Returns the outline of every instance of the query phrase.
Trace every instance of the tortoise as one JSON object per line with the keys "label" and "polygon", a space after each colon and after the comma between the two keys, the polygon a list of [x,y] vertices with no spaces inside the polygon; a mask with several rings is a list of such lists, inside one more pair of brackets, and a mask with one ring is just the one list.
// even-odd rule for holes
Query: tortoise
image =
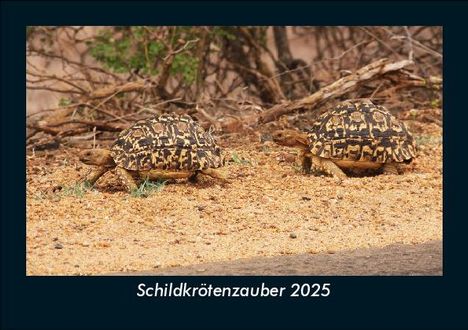
{"label": "tortoise", "polygon": [[280,145],[301,148],[300,156],[303,172],[310,173],[311,168],[320,170],[335,177],[342,179],[348,177],[342,169],[349,169],[353,170],[382,169],[384,174],[399,174],[400,164],[405,163],[409,164],[416,155],[416,147],[413,137],[405,125],[396,118],[383,106],[374,104],[367,99],[346,101],[339,104],[332,110],[321,115],[306,132],[299,132],[295,130],[280,130],[273,133],[273,140]]}
{"label": "tortoise", "polygon": [[173,115],[165,114],[160,116],[156,116],[136,123],[132,126],[120,132],[118,137],[109,150],[105,149],[88,149],[81,152],[79,158],[85,164],[99,166],[84,180],[92,185],[104,174],[108,171],[115,168],[118,175],[130,191],[137,189],[136,180],[144,178],[151,179],[189,179],[193,181],[199,172],[212,177],[226,180],[226,174],[218,169],[224,165],[224,160],[221,149],[216,143],[210,131],[206,131],[188,115]]}

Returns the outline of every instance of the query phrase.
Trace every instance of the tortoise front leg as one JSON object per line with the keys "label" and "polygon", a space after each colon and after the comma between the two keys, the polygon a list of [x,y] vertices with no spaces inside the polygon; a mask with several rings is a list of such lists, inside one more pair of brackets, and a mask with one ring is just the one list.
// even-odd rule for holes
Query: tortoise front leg
{"label": "tortoise front leg", "polygon": [[130,192],[137,189],[138,187],[132,175],[125,169],[119,166],[117,167],[116,168],[116,172],[119,177]]}
{"label": "tortoise front leg", "polygon": [[209,176],[215,178],[220,179],[226,181],[228,181],[228,177],[227,173],[219,169],[212,168],[209,168],[201,170],[201,173]]}
{"label": "tortoise front leg", "polygon": [[198,181],[197,177],[199,173],[199,171],[195,171],[192,175],[189,176],[188,181],[192,183],[196,183]]}
{"label": "tortoise front leg", "polygon": [[82,182],[89,183],[92,187],[98,179],[109,170],[109,167],[101,166],[91,172]]}
{"label": "tortoise front leg", "polygon": [[312,161],[311,157],[312,155],[308,152],[304,150],[300,152],[299,159],[301,164],[302,172],[306,174],[310,174],[311,173]]}
{"label": "tortoise front leg", "polygon": [[347,178],[347,176],[334,162],[329,159],[327,159],[315,156],[312,156],[312,161],[314,166],[318,167],[321,170],[333,176],[343,180]]}
{"label": "tortoise front leg", "polygon": [[385,163],[383,167],[383,172],[384,174],[393,175],[398,175],[399,173],[399,169],[397,164],[393,163]]}

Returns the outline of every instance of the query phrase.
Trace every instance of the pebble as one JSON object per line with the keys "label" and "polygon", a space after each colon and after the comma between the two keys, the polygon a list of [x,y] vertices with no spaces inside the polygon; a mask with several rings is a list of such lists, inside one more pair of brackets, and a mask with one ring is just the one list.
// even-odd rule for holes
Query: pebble
{"label": "pebble", "polygon": [[290,233],[289,237],[293,239],[297,238],[297,235],[294,233]]}
{"label": "pebble", "polygon": [[59,243],[56,243],[54,246],[55,249],[63,249],[63,245]]}

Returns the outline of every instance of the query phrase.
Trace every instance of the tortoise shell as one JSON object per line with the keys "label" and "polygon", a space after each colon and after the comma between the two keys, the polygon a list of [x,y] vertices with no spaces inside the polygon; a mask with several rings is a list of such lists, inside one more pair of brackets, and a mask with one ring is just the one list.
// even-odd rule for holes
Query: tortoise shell
{"label": "tortoise shell", "polygon": [[338,105],[331,111],[321,115],[308,132],[308,136],[311,153],[320,157],[338,160],[367,161],[380,163],[399,162],[409,163],[416,154],[416,147],[413,137],[405,125],[396,118],[383,106],[375,105],[369,100],[362,101],[346,101]]}
{"label": "tortoise shell", "polygon": [[210,132],[206,131],[188,115],[179,116],[175,115],[161,115],[161,116],[138,122],[129,128],[121,132],[111,148],[111,155],[117,165],[129,170],[144,171],[153,169],[172,170],[200,170],[220,167],[224,165],[221,149],[216,143]]}

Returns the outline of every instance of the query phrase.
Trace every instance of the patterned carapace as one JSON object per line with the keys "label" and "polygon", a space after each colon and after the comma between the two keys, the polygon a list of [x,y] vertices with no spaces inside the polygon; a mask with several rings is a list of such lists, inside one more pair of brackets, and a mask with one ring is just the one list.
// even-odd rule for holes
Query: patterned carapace
{"label": "patterned carapace", "polygon": [[330,159],[358,161],[367,161],[380,163],[401,162],[409,162],[416,156],[416,148],[414,140],[405,125],[392,115],[383,106],[375,105],[369,100],[362,101],[347,101],[340,104],[331,111],[320,116],[311,129],[307,131],[311,153],[317,156]]}
{"label": "patterned carapace", "polygon": [[144,171],[153,169],[172,170],[201,170],[209,168],[217,168],[224,165],[224,160],[219,146],[217,146],[210,132],[206,132],[202,127],[189,116],[161,115],[161,116],[138,122],[129,128],[121,132],[111,149],[111,155],[117,165],[129,170]]}

